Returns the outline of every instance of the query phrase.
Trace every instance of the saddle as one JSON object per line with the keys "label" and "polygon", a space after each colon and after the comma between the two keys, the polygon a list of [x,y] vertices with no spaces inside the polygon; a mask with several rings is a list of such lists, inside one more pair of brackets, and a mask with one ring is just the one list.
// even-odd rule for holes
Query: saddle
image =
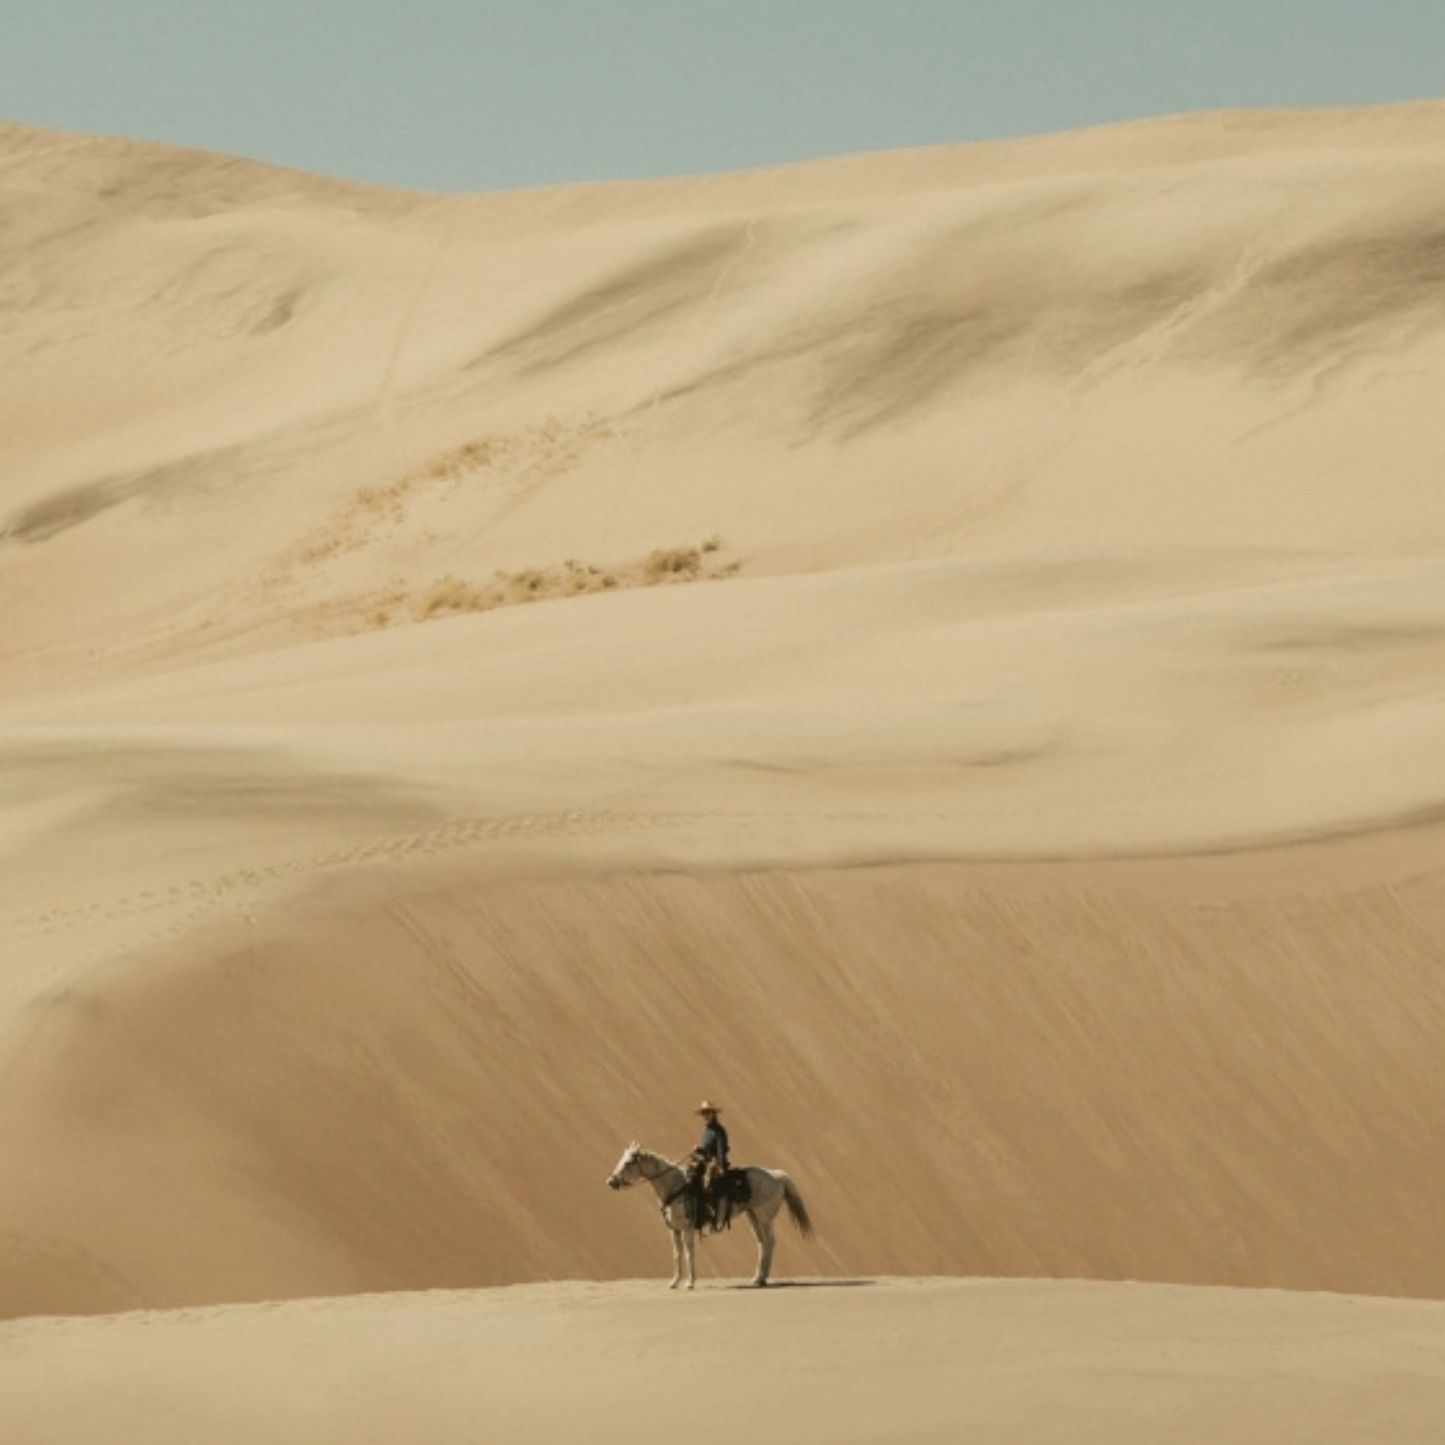
{"label": "saddle", "polygon": [[751,1194],[751,1186],[745,1169],[731,1168],[724,1173],[720,1182],[720,1191],[732,1205],[742,1206],[750,1202]]}
{"label": "saddle", "polygon": [[709,1230],[714,1233],[730,1228],[734,1209],[747,1205],[751,1196],[751,1187],[744,1169],[732,1168],[722,1172],[706,1171],[690,1180],[688,1191],[689,1212],[695,1227],[700,1231]]}

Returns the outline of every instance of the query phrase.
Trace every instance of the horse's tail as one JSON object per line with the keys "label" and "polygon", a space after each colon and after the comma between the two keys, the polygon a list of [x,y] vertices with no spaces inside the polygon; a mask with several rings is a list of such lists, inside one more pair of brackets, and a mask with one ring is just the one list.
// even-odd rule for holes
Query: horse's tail
{"label": "horse's tail", "polygon": [[813,1234],[813,1225],[798,1188],[790,1176],[780,1171],[779,1176],[784,1188],[784,1197],[789,1217],[805,1239]]}

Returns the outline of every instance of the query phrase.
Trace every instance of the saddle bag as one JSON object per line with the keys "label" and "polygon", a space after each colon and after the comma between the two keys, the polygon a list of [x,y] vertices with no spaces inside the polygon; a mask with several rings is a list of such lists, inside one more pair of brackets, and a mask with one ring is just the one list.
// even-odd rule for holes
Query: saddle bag
{"label": "saddle bag", "polygon": [[737,1168],[727,1170],[722,1179],[722,1193],[729,1202],[736,1206],[747,1205],[751,1196],[751,1187],[745,1170]]}

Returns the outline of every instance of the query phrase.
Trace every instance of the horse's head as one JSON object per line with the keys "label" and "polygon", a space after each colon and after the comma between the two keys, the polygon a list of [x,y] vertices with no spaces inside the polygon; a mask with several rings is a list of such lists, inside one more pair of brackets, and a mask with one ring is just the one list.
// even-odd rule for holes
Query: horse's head
{"label": "horse's head", "polygon": [[632,1184],[640,1174],[639,1158],[641,1151],[640,1143],[633,1141],[623,1153],[616,1167],[606,1182],[608,1187],[614,1190],[619,1190]]}

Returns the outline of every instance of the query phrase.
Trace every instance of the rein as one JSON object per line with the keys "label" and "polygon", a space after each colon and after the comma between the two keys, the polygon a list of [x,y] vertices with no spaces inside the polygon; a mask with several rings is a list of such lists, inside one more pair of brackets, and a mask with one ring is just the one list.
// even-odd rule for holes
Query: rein
{"label": "rein", "polygon": [[646,1174],[642,1168],[644,1155],[637,1155],[634,1161],[637,1165],[639,1174],[644,1182],[654,1182],[662,1177],[671,1169],[680,1169],[681,1166],[648,1153],[645,1157],[652,1162],[661,1166],[657,1172],[651,1175]]}
{"label": "rein", "polygon": [[[637,1155],[632,1161],[637,1167],[637,1175],[645,1183],[656,1183],[670,1169],[679,1169],[686,1177],[686,1170],[669,1159],[664,1159],[659,1155],[647,1155]],[[643,1158],[658,1166],[656,1173],[643,1173]]]}
{"label": "rein", "polygon": [[643,1172],[643,1156],[639,1155],[635,1160],[640,1177],[646,1182],[653,1183],[665,1176],[669,1171],[676,1170],[682,1175],[682,1183],[659,1202],[659,1209],[665,1220],[670,1207],[685,1194],[688,1188],[688,1181],[686,1172],[680,1164],[665,1160],[649,1153],[645,1158],[660,1166],[656,1173],[649,1175]]}

